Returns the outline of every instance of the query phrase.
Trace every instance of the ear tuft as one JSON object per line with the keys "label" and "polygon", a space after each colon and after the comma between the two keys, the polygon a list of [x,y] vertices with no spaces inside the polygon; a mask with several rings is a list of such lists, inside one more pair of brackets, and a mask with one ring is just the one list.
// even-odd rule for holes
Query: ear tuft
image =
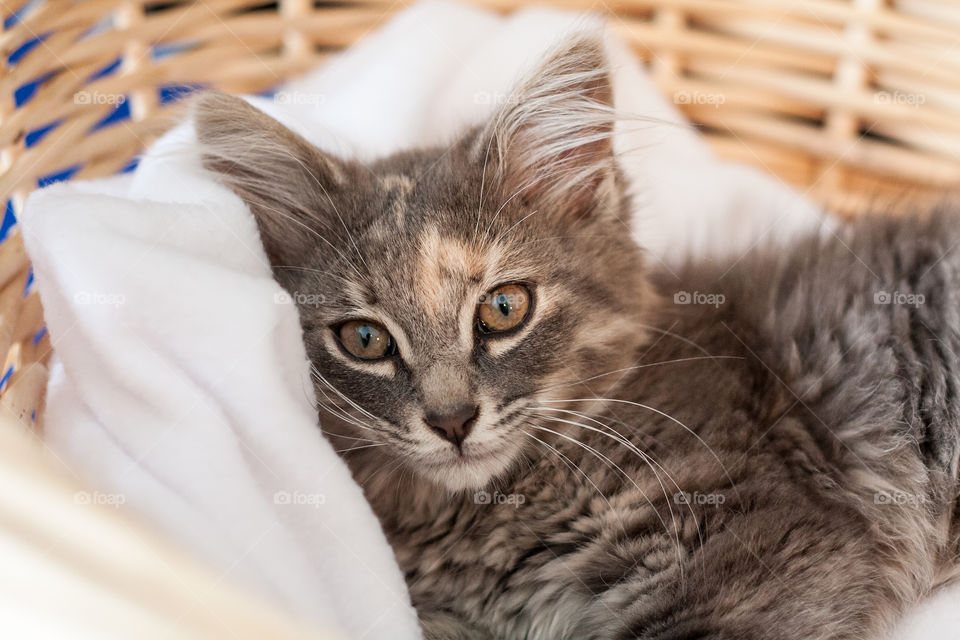
{"label": "ear tuft", "polygon": [[486,162],[493,160],[498,176],[510,194],[514,194],[535,206],[562,210],[574,216],[584,216],[596,201],[597,190],[615,166],[612,143],[614,125],[613,90],[601,33],[587,33],[574,36],[553,53],[541,67],[517,88],[512,99],[494,118],[480,136],[475,152]]}
{"label": "ear tuft", "polygon": [[266,251],[272,263],[291,263],[308,250],[319,229],[327,225],[325,213],[334,206],[330,196],[344,181],[344,169],[340,162],[324,153],[276,120],[240,98],[220,93],[211,92],[200,95],[192,104],[192,114],[203,165],[208,170],[216,173],[221,181],[245,201],[256,219]]}

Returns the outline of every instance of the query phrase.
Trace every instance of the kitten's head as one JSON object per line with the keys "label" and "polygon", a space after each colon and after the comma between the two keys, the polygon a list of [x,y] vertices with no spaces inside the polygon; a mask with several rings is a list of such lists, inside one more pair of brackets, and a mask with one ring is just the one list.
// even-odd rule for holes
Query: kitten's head
{"label": "kitten's head", "polygon": [[612,89],[600,38],[582,36],[551,57],[485,125],[469,132],[452,146],[397,154],[368,166],[331,157],[240,99],[212,93],[195,104],[195,120],[204,163],[246,202],[255,216],[276,278],[298,305],[308,354],[314,366],[321,421],[339,449],[354,448],[384,468],[409,468],[454,490],[479,487],[508,470],[525,452],[534,454],[546,433],[531,425],[526,411],[546,400],[602,396],[620,375],[605,375],[633,364],[644,336],[639,323],[648,299],[639,251],[631,240],[626,203],[612,151]]}

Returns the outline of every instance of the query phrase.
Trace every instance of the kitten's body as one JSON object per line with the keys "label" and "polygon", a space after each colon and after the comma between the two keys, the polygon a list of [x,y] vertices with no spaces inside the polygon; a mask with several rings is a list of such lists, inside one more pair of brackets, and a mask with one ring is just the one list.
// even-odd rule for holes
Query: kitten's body
{"label": "kitten's body", "polygon": [[[429,639],[729,639],[874,638],[909,604],[953,573],[957,563],[956,529],[951,529],[957,492],[960,307],[958,301],[960,215],[940,214],[924,220],[864,220],[841,239],[799,241],[790,255],[756,252],[730,264],[692,265],[681,274],[651,271],[630,236],[626,203],[609,142],[613,129],[602,47],[588,38],[558,55],[485,127],[470,132],[450,148],[406,153],[365,167],[331,158],[244,103],[213,95],[197,107],[197,129],[207,168],[217,171],[254,212],[277,280],[298,299],[307,352],[315,367],[322,426],[364,488],[394,548]],[[525,321],[499,335],[478,324],[476,308],[502,283],[521,284],[533,299]],[[395,350],[367,360],[350,355],[337,332],[361,321],[392,337]],[[439,436],[429,415],[465,405],[476,410],[468,436]],[[681,291],[695,304],[675,304]]]}
{"label": "kitten's body", "polygon": [[[942,581],[956,559],[955,534],[949,527],[956,495],[960,326],[960,256],[949,253],[960,237],[960,215],[943,214],[931,221],[870,219],[853,228],[847,240],[801,242],[792,256],[750,255],[719,279],[729,265],[698,266],[680,280],[663,274],[663,304],[650,339],[636,354],[636,369],[624,372],[602,408],[553,404],[582,414],[552,414],[587,426],[565,431],[609,461],[571,441],[525,427],[557,450],[530,459],[484,493],[452,497],[428,481],[382,474],[375,456],[358,451],[353,466],[386,529],[420,611],[427,612],[432,638],[603,638],[877,638],[902,607]],[[671,304],[677,290],[720,293],[726,298],[719,307]],[[875,292],[924,295],[924,305],[874,304]],[[617,440],[627,437],[652,463]],[[493,494],[523,497],[494,504]]]}

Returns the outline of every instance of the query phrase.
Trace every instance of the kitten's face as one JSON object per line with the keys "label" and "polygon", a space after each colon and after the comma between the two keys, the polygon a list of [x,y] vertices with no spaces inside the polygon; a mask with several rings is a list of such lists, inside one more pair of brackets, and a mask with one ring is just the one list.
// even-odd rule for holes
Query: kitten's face
{"label": "kitten's face", "polygon": [[[390,445],[370,449],[370,454],[400,457],[405,466],[454,488],[477,487],[508,468],[540,432],[528,425],[524,411],[551,397],[582,397],[591,389],[599,394],[615,376],[583,386],[568,383],[631,365],[641,336],[637,327],[642,291],[639,260],[623,225],[611,214],[590,222],[542,214],[518,202],[508,204],[493,218],[508,194],[486,187],[490,203],[476,222],[481,177],[436,152],[425,152],[403,162],[387,161],[373,168],[374,174],[355,178],[367,191],[361,199],[381,214],[336,235],[337,260],[327,245],[295,266],[311,269],[277,269],[300,307],[308,354],[323,378],[317,385],[318,400],[342,405],[338,390],[377,419],[347,406],[344,411],[376,432],[354,427],[350,434]],[[345,220],[365,219],[345,201],[337,206]],[[337,448],[365,445],[367,440],[340,440]]]}
{"label": "kitten's face", "polygon": [[[284,147],[274,165],[290,155],[297,163],[271,175],[264,164],[249,167],[233,153],[204,157],[208,167],[221,172],[255,212],[276,277],[298,303],[308,355],[314,366],[322,424],[338,449],[352,449],[386,469],[408,469],[454,490],[481,487],[513,466],[525,452],[543,451],[534,438],[545,439],[526,413],[546,400],[602,395],[618,376],[601,375],[633,364],[643,337],[639,328],[646,295],[639,253],[629,237],[624,202],[613,167],[608,135],[585,135],[603,122],[585,117],[564,130],[534,134],[535,118],[504,132],[510,114],[460,140],[453,148],[401,154],[367,167],[333,160],[234,99],[218,97],[215,112],[201,102],[197,128],[202,143],[212,145],[223,139],[223,110],[229,102],[232,123],[251,117]],[[523,145],[551,146],[549,136],[572,136],[585,136],[553,156]],[[584,91],[609,90],[597,81],[603,69],[595,68]],[[576,107],[597,109],[596,96],[585,102],[580,91]],[[286,189],[269,188],[278,180]]]}

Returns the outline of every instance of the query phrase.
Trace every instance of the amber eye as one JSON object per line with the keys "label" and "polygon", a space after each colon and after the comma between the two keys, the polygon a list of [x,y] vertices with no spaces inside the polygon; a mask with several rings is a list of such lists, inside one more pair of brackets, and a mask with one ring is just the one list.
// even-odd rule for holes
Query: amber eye
{"label": "amber eye", "polygon": [[338,333],[341,343],[348,352],[358,358],[366,360],[373,360],[385,357],[395,353],[395,344],[389,332],[379,324],[366,321],[349,321],[339,326]]}
{"label": "amber eye", "polygon": [[502,332],[518,327],[526,318],[531,305],[531,295],[529,290],[526,286],[519,284],[508,284],[500,286],[481,296],[478,314],[478,325],[481,332],[486,333]]}

